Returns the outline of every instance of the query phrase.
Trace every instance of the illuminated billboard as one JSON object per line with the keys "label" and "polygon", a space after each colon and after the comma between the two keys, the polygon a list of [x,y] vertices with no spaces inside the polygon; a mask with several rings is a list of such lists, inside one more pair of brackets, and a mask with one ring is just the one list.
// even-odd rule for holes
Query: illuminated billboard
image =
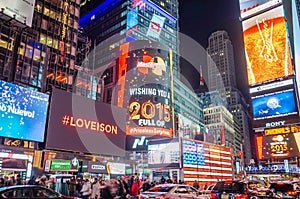
{"label": "illuminated billboard", "polygon": [[11,0],[7,1],[1,0],[0,3],[0,8],[1,8],[3,13],[11,17],[11,18],[15,18],[18,21],[25,24],[30,27],[31,27],[32,23],[34,8],[35,4],[35,0]]}
{"label": "illuminated billboard", "polygon": [[42,142],[44,141],[45,126],[46,122],[48,107],[49,95],[42,93],[34,91],[30,89],[13,84],[0,80],[0,136],[5,137],[26,140]]}
{"label": "illuminated billboard", "polygon": [[294,92],[293,88],[288,90],[280,91],[257,96],[251,98],[252,100],[252,105],[254,120],[258,120],[272,118],[280,117],[284,116],[295,115],[297,114],[297,109],[295,99]]}
{"label": "illuminated billboard", "polygon": [[168,142],[161,141],[153,142],[150,141],[148,147],[148,167],[151,168],[159,168],[168,167],[179,168],[180,158],[180,148],[178,139]]}
{"label": "illuminated billboard", "polygon": [[257,136],[256,139],[256,143],[258,155],[258,159],[263,160],[261,159],[278,158],[282,158],[295,157],[299,155],[300,143],[300,134],[299,132],[295,133],[289,132],[291,133],[276,134],[264,136]]}
{"label": "illuminated billboard", "polygon": [[50,112],[47,135],[46,146],[47,149],[53,149],[75,151],[97,154],[101,154],[121,156],[125,156],[125,135],[124,131],[126,122],[125,119],[126,115],[125,110],[116,107],[112,105],[92,100],[58,89],[53,89],[51,100]]}
{"label": "illuminated billboard", "polygon": [[283,1],[281,0],[239,0],[240,6],[240,13],[242,18],[244,18],[251,15],[264,10],[271,7],[281,3]]}
{"label": "illuminated billboard", "polygon": [[[197,124],[193,122],[189,119],[180,114],[178,114],[178,127],[179,137],[194,139],[194,138],[195,136],[200,134],[200,125]],[[194,136],[194,137],[190,137],[190,136]]]}
{"label": "illuminated billboard", "polygon": [[[162,47],[161,44],[150,41],[135,41],[128,44],[133,49],[138,49],[125,53],[119,58],[119,66],[118,73],[122,74],[118,81],[119,86],[118,95],[118,106],[123,104],[127,109],[127,116],[126,135],[131,136],[156,136],[173,137],[173,123],[171,84],[171,69],[169,51]],[[119,47],[121,51],[127,45]],[[128,56],[123,58],[126,53]],[[146,46],[154,46],[150,48]]]}
{"label": "illuminated billboard", "polygon": [[193,184],[195,180],[204,184],[211,184],[216,183],[219,179],[227,180],[231,180],[233,176],[232,154],[230,149],[231,148],[204,142],[186,139],[182,139],[182,158],[184,174],[184,181],[190,184]]}
{"label": "illuminated billboard", "polygon": [[291,58],[289,41],[288,40],[286,24],[284,15],[283,6],[278,7],[243,21],[242,23],[243,27],[244,42],[247,66],[248,81],[249,85],[255,85],[261,83],[265,83],[277,80],[280,78],[286,78],[294,75],[294,69]]}

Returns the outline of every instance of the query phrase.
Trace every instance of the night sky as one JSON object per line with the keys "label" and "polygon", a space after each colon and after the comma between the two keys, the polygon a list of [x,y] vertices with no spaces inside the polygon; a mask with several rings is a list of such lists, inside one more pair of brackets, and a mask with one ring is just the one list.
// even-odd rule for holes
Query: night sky
{"label": "night sky", "polygon": [[[242,31],[242,26],[239,20],[239,0],[228,0],[224,1],[218,0],[179,0],[179,13],[180,17],[179,20],[180,32],[181,32],[191,37],[204,47],[206,49],[208,45],[208,38],[210,34],[218,30],[224,30],[228,32],[231,41],[233,45],[234,51],[236,70],[236,74],[238,87],[243,93],[247,94],[246,66],[245,64]],[[187,62],[184,59],[181,63],[181,73],[190,80],[190,84],[197,90],[199,83],[199,79],[198,72]]]}

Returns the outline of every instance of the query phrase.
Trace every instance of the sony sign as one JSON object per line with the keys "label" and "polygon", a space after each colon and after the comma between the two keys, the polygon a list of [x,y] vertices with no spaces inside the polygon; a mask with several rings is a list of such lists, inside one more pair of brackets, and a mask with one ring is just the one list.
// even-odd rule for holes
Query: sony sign
{"label": "sony sign", "polygon": [[266,123],[266,128],[274,127],[283,126],[285,125],[285,121],[275,121],[277,122],[272,122]]}

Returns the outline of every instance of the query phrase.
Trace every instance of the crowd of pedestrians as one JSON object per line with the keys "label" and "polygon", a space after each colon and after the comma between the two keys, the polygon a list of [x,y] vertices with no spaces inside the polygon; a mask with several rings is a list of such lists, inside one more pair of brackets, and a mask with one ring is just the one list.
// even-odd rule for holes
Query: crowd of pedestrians
{"label": "crowd of pedestrians", "polygon": [[[80,197],[84,199],[98,199],[102,198],[107,199],[135,199],[141,192],[146,191],[158,184],[170,183],[174,183],[178,184],[176,180],[172,181],[170,178],[166,179],[163,177],[158,181],[152,181],[151,183],[149,179],[145,179],[141,180],[138,176],[131,176],[128,180],[124,177],[116,179],[118,180],[113,179],[109,180],[99,180],[97,177],[92,180],[87,179],[83,180],[79,179],[76,180],[74,176],[68,183],[69,187],[69,195],[72,196]],[[182,183],[181,181],[178,183]]]}
{"label": "crowd of pedestrians", "polygon": [[[132,176],[128,179],[124,177],[121,177],[117,179],[103,180],[96,178],[90,180],[86,178],[85,180],[80,178],[76,179],[74,175],[72,177],[67,183],[69,196],[79,197],[83,199],[128,199],[135,199],[141,192],[146,191],[158,184],[170,183],[181,184],[183,183],[181,181],[171,180],[170,177],[166,179],[162,176],[159,181],[151,181],[146,178],[142,180],[137,176]],[[0,187],[28,184],[29,185],[39,185],[47,187],[55,190],[55,182],[44,175],[39,177],[33,177],[29,180],[23,182],[20,174],[15,176],[5,176],[0,178]]]}

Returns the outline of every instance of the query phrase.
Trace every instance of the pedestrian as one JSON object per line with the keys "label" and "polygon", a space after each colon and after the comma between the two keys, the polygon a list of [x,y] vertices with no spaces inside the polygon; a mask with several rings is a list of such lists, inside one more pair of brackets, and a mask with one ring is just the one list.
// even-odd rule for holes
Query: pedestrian
{"label": "pedestrian", "polygon": [[12,186],[12,184],[11,180],[9,180],[8,176],[4,176],[4,186]]}
{"label": "pedestrian", "polygon": [[91,189],[91,185],[88,179],[85,179],[85,180],[82,187],[81,192],[80,190],[82,197],[82,199],[88,199],[91,194],[92,190]]}
{"label": "pedestrian", "polygon": [[3,177],[1,177],[0,180],[0,188],[5,186],[5,182]]}
{"label": "pedestrian", "polygon": [[76,186],[77,182],[76,181],[75,176],[71,176],[73,177],[70,179],[71,180],[67,182],[68,186],[69,194],[69,196],[74,196],[76,190]]}
{"label": "pedestrian", "polygon": [[134,182],[131,188],[131,195],[135,197],[136,196],[139,194],[139,180],[136,178],[134,181]]}
{"label": "pedestrian", "polygon": [[126,177],[122,176],[122,180],[121,180],[123,185],[126,192],[126,196],[128,194],[130,194],[130,193],[127,182],[126,183],[125,178]]}
{"label": "pedestrian", "polygon": [[113,196],[112,196],[110,184],[107,182],[102,182],[102,186],[100,187],[101,191],[101,198],[106,199],[113,199]]}
{"label": "pedestrian", "polygon": [[147,191],[151,188],[150,184],[147,179],[144,179],[143,185],[142,186],[142,190],[143,192]]}
{"label": "pedestrian", "polygon": [[199,190],[200,187],[198,182],[199,181],[195,180],[193,186],[195,189]]}
{"label": "pedestrian", "polygon": [[29,180],[27,184],[30,185],[34,185],[35,183],[35,176],[32,176],[30,180]]}
{"label": "pedestrian", "polygon": [[132,186],[134,182],[134,176],[130,176],[132,177],[128,180],[128,188],[130,192],[132,187]]}
{"label": "pedestrian", "polygon": [[172,181],[169,175],[168,178],[166,182],[168,183],[172,183]]}
{"label": "pedestrian", "polygon": [[166,181],[163,175],[160,180],[160,184],[165,184]]}
{"label": "pedestrian", "polygon": [[95,178],[93,183],[92,184],[91,189],[92,187],[92,190],[91,199],[95,199],[100,198],[100,184],[98,180],[98,178]]}
{"label": "pedestrian", "polygon": [[122,182],[121,179],[118,179],[117,182],[117,188],[116,195],[116,199],[125,199],[126,197],[126,191]]}
{"label": "pedestrian", "polygon": [[20,174],[18,174],[16,180],[16,185],[23,185],[22,179]]}

